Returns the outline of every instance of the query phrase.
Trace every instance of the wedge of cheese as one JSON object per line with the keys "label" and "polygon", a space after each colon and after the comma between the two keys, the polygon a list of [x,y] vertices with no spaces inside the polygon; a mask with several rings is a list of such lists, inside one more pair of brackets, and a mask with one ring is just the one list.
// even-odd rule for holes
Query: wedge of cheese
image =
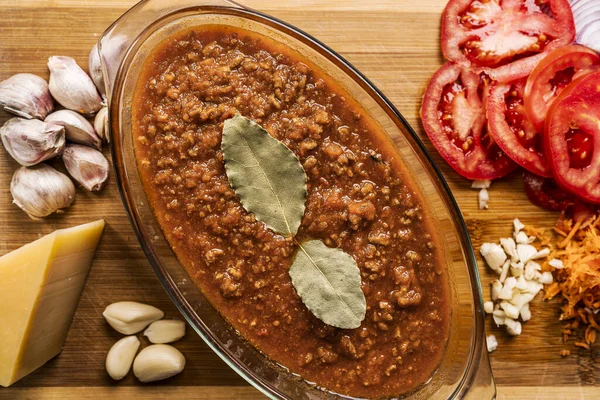
{"label": "wedge of cheese", "polygon": [[67,336],[71,321],[76,309],[99,241],[104,227],[104,220],[94,222],[67,229],[58,230],[38,240],[0,257],[0,386],[7,387],[38,368],[60,352]]}

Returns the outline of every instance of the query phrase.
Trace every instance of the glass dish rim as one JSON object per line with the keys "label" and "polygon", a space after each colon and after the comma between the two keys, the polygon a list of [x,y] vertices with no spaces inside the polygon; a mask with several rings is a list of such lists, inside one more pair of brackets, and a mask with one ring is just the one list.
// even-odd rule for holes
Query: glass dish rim
{"label": "glass dish rim", "polygon": [[[472,369],[475,363],[480,362],[482,349],[478,344],[477,338],[485,338],[485,333],[482,291],[476,257],[464,219],[456,201],[440,169],[427,150],[423,142],[416,132],[401,113],[378,87],[351,63],[327,45],[306,32],[280,19],[230,0],[219,0],[232,5],[200,5],[177,10],[150,22],[153,24],[166,17],[189,9],[215,11],[228,9],[253,15],[266,22],[272,27],[302,42],[330,61],[343,71],[345,75],[359,85],[381,108],[397,126],[404,128],[417,148],[415,153],[420,152],[430,171],[432,180],[454,221],[457,233],[461,240],[461,244],[470,278],[469,284],[473,294],[474,324],[468,362],[465,367],[464,373],[452,394],[452,398],[465,393],[476,377],[477,371]],[[147,259],[169,297],[190,325],[209,347],[214,352],[231,368],[240,376],[263,394],[272,399],[285,399],[289,397],[261,379],[223,349],[210,330],[201,319],[194,316],[195,312],[150,247],[140,228],[135,204],[130,200],[128,179],[122,163],[121,151],[116,145],[121,141],[111,140],[110,144],[112,161],[120,196],[137,239]],[[135,5],[108,27],[105,32],[111,31],[121,20],[129,12],[148,1],[144,0]],[[115,89],[110,102],[120,93]],[[123,64],[116,75],[121,76]]]}

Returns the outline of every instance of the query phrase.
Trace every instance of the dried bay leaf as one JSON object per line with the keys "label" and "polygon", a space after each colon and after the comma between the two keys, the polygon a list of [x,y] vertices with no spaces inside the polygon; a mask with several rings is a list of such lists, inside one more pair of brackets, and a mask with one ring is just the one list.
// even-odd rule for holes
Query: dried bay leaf
{"label": "dried bay leaf", "polygon": [[[225,121],[221,146],[224,159],[226,172],[229,182],[245,209],[273,230],[283,235],[293,237],[298,231],[305,209],[307,190],[307,178],[303,167],[293,152],[278,140],[272,137],[259,124],[239,115]],[[327,324],[344,329],[358,328],[365,317],[366,309],[366,300],[362,291],[360,272],[353,258],[340,249],[330,248],[319,240],[312,240],[300,245],[294,261],[289,270],[293,285],[304,303],[313,314]]]}
{"label": "dried bay leaf", "polygon": [[307,191],[306,186],[307,177],[303,168],[295,154],[280,141],[272,137],[258,124],[240,115],[224,121],[223,134],[221,148],[223,153],[228,180],[245,209],[273,230],[285,236],[294,236],[298,231],[305,209],[305,203]]}
{"label": "dried bay leaf", "polygon": [[358,328],[365,317],[366,309],[366,300],[361,288],[361,278],[359,268],[352,257],[340,249],[327,247],[321,240],[312,240],[301,244],[295,259],[289,271],[294,287],[304,303],[313,314],[327,324],[340,328],[347,329]]}

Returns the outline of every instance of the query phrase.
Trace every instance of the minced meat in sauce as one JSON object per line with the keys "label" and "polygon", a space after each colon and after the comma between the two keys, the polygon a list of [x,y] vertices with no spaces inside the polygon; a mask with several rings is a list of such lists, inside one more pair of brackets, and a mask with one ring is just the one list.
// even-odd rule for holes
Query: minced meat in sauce
{"label": "minced meat in sauce", "polygon": [[[183,266],[213,305],[247,340],[273,360],[319,386],[346,395],[374,398],[394,396],[410,391],[430,378],[441,360],[449,330],[449,288],[426,207],[388,140],[362,107],[306,59],[268,38],[235,27],[205,26],[174,34],[154,49],[145,62],[134,93],[133,118],[136,158],[147,196],[163,232]],[[296,240],[321,239],[328,246],[341,248],[355,259],[360,269],[367,306],[366,316],[359,329],[345,330],[328,326],[312,315],[295,291],[288,274],[295,246],[292,240],[275,233],[245,211],[228,182],[220,148],[223,121],[239,113],[259,123],[298,156],[309,178],[306,211]]]}

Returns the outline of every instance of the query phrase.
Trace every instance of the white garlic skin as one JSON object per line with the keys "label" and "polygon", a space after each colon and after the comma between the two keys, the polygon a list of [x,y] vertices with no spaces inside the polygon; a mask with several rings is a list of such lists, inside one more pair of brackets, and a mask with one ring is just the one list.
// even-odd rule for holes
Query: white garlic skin
{"label": "white garlic skin", "polygon": [[108,107],[103,107],[97,114],[94,120],[94,128],[98,136],[103,140],[108,143],[110,143],[110,133],[108,119]]}
{"label": "white garlic skin", "polygon": [[93,114],[100,110],[102,101],[94,83],[84,70],[79,67],[73,58],[64,56],[51,56],[48,61],[48,67],[50,71],[49,90],[56,101],[66,108],[87,115]]}
{"label": "white garlic skin", "polygon": [[0,130],[0,135],[3,144],[7,152],[20,164],[24,166],[31,166],[61,154],[65,147],[65,132],[63,127],[59,125],[51,123],[47,123],[36,119],[29,120],[16,117],[7,121]]}
{"label": "white garlic skin", "polygon": [[100,94],[104,97],[106,96],[106,90],[105,83],[102,70],[101,65],[100,57],[97,42],[90,52],[88,59],[88,66],[90,75]]}
{"label": "white garlic skin", "polygon": [[39,164],[32,167],[21,167],[14,173],[10,187],[10,191],[13,197],[13,202],[24,211],[33,219],[40,219],[71,205],[75,198],[75,187],[71,180],[65,175],[57,171],[53,168],[45,164]]}
{"label": "white garlic skin", "polygon": [[65,166],[69,174],[88,191],[98,191],[102,189],[108,177],[109,165],[108,161],[101,152],[90,147],[77,144],[67,144],[63,152],[62,157]]}
{"label": "white garlic skin", "polygon": [[59,110],[47,116],[44,122],[52,122],[64,126],[67,140],[77,143],[93,147],[100,150],[102,146],[102,140],[100,139],[91,123],[81,115],[76,112],[69,110]]}
{"label": "white garlic skin", "polygon": [[166,344],[154,344],[143,349],[137,356],[134,361],[133,367],[134,375],[142,382],[151,382],[166,379],[178,374],[184,369],[186,361],[182,353],[174,347]]}
{"label": "white garlic skin", "polygon": [[12,76],[0,83],[0,106],[7,111],[24,118],[30,119],[35,118],[43,120],[54,108],[54,103],[50,93],[48,83],[42,78],[36,75],[27,73],[21,73]]}

